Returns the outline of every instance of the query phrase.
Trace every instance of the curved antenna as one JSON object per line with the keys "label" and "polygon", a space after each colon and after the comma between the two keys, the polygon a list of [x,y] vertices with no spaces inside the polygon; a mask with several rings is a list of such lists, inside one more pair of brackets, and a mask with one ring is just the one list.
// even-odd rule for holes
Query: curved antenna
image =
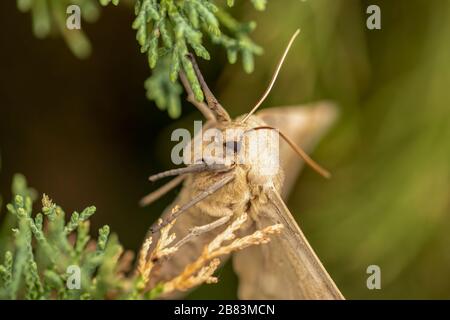
{"label": "curved antenna", "polygon": [[299,30],[298,28],[291,38],[278,64],[275,72],[268,87],[262,96],[257,103],[253,108],[245,117],[241,122],[242,123],[246,122],[251,115],[257,110],[267,97],[271,90],[277,78],[289,50],[293,43],[293,42],[300,32],[300,28]]}
{"label": "curved antenna", "polygon": [[301,148],[297,145],[287,136],[278,129],[270,126],[261,126],[259,127],[253,128],[247,131],[248,132],[254,130],[266,129],[269,130],[276,130],[278,133],[291,147],[305,162],[308,165],[319,174],[325,178],[329,178],[332,176],[331,175],[327,170],[323,168],[316,162]]}

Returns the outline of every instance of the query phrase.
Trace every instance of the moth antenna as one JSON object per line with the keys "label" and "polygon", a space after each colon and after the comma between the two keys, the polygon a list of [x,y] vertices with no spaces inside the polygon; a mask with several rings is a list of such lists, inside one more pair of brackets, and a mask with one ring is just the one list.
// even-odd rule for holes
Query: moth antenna
{"label": "moth antenna", "polygon": [[196,107],[203,115],[208,121],[210,120],[215,122],[217,120],[215,115],[205,102],[201,102],[196,100],[195,96],[191,87],[186,77],[185,73],[181,70],[180,69],[179,76],[180,80],[184,87],[187,94],[187,98],[186,99]]}
{"label": "moth antenna", "polygon": [[194,70],[204,93],[207,104],[209,108],[214,114],[219,122],[227,122],[232,121],[228,113],[218,101],[213,94],[206,83],[200,70],[193,54],[189,53],[186,55],[191,62],[193,66]]}
{"label": "moth antenna", "polygon": [[331,176],[330,172],[323,168],[308,155],[302,148],[297,145],[287,136],[278,129],[273,127],[267,126],[260,126],[262,127],[257,127],[249,130],[249,131],[263,129],[276,130],[278,133],[291,147],[305,162],[308,165],[319,174],[325,178],[330,178]]}
{"label": "moth antenna", "polygon": [[297,29],[296,31],[291,38],[279,62],[270,82],[268,87],[262,96],[257,103],[253,108],[244,118],[241,122],[241,123],[245,123],[252,114],[257,110],[267,97],[269,94],[277,78],[285,59],[295,39],[298,35],[300,33],[300,29]]}

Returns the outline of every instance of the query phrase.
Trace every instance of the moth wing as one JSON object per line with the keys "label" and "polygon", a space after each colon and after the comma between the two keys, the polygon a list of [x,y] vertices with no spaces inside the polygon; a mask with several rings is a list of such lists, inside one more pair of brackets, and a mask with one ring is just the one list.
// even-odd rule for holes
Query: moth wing
{"label": "moth wing", "polygon": [[[265,207],[259,208],[258,219],[253,226],[254,231],[280,221],[285,227],[280,236],[274,236],[267,245],[250,247],[233,255],[233,266],[239,278],[239,286],[238,295],[240,299],[343,299],[342,295],[312,249],[304,235],[276,190],[271,188],[267,190],[270,201]],[[307,108],[293,107],[272,108],[264,110],[257,115],[268,125],[279,128],[305,150],[310,150],[324,134],[336,118],[336,109],[331,103],[321,102]],[[288,195],[303,164],[285,144],[280,144],[280,159],[284,171],[289,173],[286,178],[282,191],[284,198]]]}
{"label": "moth wing", "polygon": [[[263,120],[268,125],[279,129],[306,151],[310,151],[329,129],[334,122],[337,116],[337,108],[331,102],[324,101],[302,106],[291,106],[277,107],[265,109],[257,113],[257,116]],[[303,162],[292,150],[287,143],[280,143],[279,149],[280,155],[280,161],[282,168],[285,173],[289,173],[285,178],[281,194],[286,199],[296,181],[297,177],[303,166]]]}
{"label": "moth wing", "polygon": [[280,235],[273,237],[267,245],[251,247],[235,254],[234,259],[241,259],[235,269],[239,275],[240,280],[238,293],[240,299],[295,299],[340,300],[344,298],[315,253],[278,193],[275,189],[271,188],[267,192],[271,203],[261,210],[259,218],[254,227],[259,229],[278,222],[285,226]]}

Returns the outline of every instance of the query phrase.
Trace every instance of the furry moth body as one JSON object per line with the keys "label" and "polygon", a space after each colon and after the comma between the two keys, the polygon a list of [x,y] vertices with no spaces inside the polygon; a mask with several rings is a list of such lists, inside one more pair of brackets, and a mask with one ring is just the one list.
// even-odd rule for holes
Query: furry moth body
{"label": "furry moth body", "polygon": [[[272,151],[270,142],[264,151],[269,155],[274,152],[278,152],[280,159],[280,167],[271,174],[261,174],[260,163],[254,159],[244,159],[243,163],[229,163],[225,169],[218,170],[206,164],[195,167],[187,167],[184,174],[178,177],[176,182],[162,188],[164,193],[183,180],[183,186],[176,200],[163,214],[159,224],[154,226],[152,231],[154,237],[160,226],[176,217],[177,220],[172,229],[179,239],[187,237],[201,226],[205,232],[200,232],[180,247],[178,251],[166,261],[161,262],[155,267],[151,278],[152,284],[168,280],[180,273],[186,265],[192,262],[209,242],[226,227],[229,222],[238,216],[246,213],[250,219],[240,232],[245,235],[275,223],[280,223],[285,226],[281,234],[274,238],[268,244],[247,248],[233,255],[233,266],[239,278],[239,299],[343,299],[342,295],[314,252],[283,201],[283,197],[287,196],[303,163],[293,157],[293,152],[281,143],[279,149]],[[267,95],[276,78],[282,63],[297,32],[291,40],[278,66],[269,88],[260,101],[250,113],[232,120],[209,90],[194,60],[192,60],[206,98],[207,104],[195,101],[182,73],[180,77],[188,93],[188,99],[195,104],[209,120],[208,125],[221,131],[234,130],[245,132],[260,132],[282,126],[284,134],[291,137],[290,144],[295,142],[309,151],[335,119],[335,108],[327,103],[320,103],[311,107],[292,107],[272,108],[253,114]],[[246,135],[238,142],[250,149],[255,142],[251,139],[252,135]],[[300,154],[309,165],[317,166],[307,155]],[[224,142],[224,148],[231,142],[234,147],[238,140]],[[239,154],[241,148],[233,147],[230,151]],[[155,200],[159,195],[151,195],[147,199]],[[279,139],[272,135],[268,139]],[[174,170],[166,175],[175,174]]]}

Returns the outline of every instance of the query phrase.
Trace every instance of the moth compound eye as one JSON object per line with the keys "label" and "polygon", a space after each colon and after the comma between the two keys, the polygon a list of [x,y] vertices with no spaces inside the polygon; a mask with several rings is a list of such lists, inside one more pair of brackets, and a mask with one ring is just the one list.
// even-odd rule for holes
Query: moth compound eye
{"label": "moth compound eye", "polygon": [[236,141],[232,140],[224,143],[224,146],[229,150],[234,152],[235,153],[239,153],[239,152],[241,148],[241,143],[240,141]]}

